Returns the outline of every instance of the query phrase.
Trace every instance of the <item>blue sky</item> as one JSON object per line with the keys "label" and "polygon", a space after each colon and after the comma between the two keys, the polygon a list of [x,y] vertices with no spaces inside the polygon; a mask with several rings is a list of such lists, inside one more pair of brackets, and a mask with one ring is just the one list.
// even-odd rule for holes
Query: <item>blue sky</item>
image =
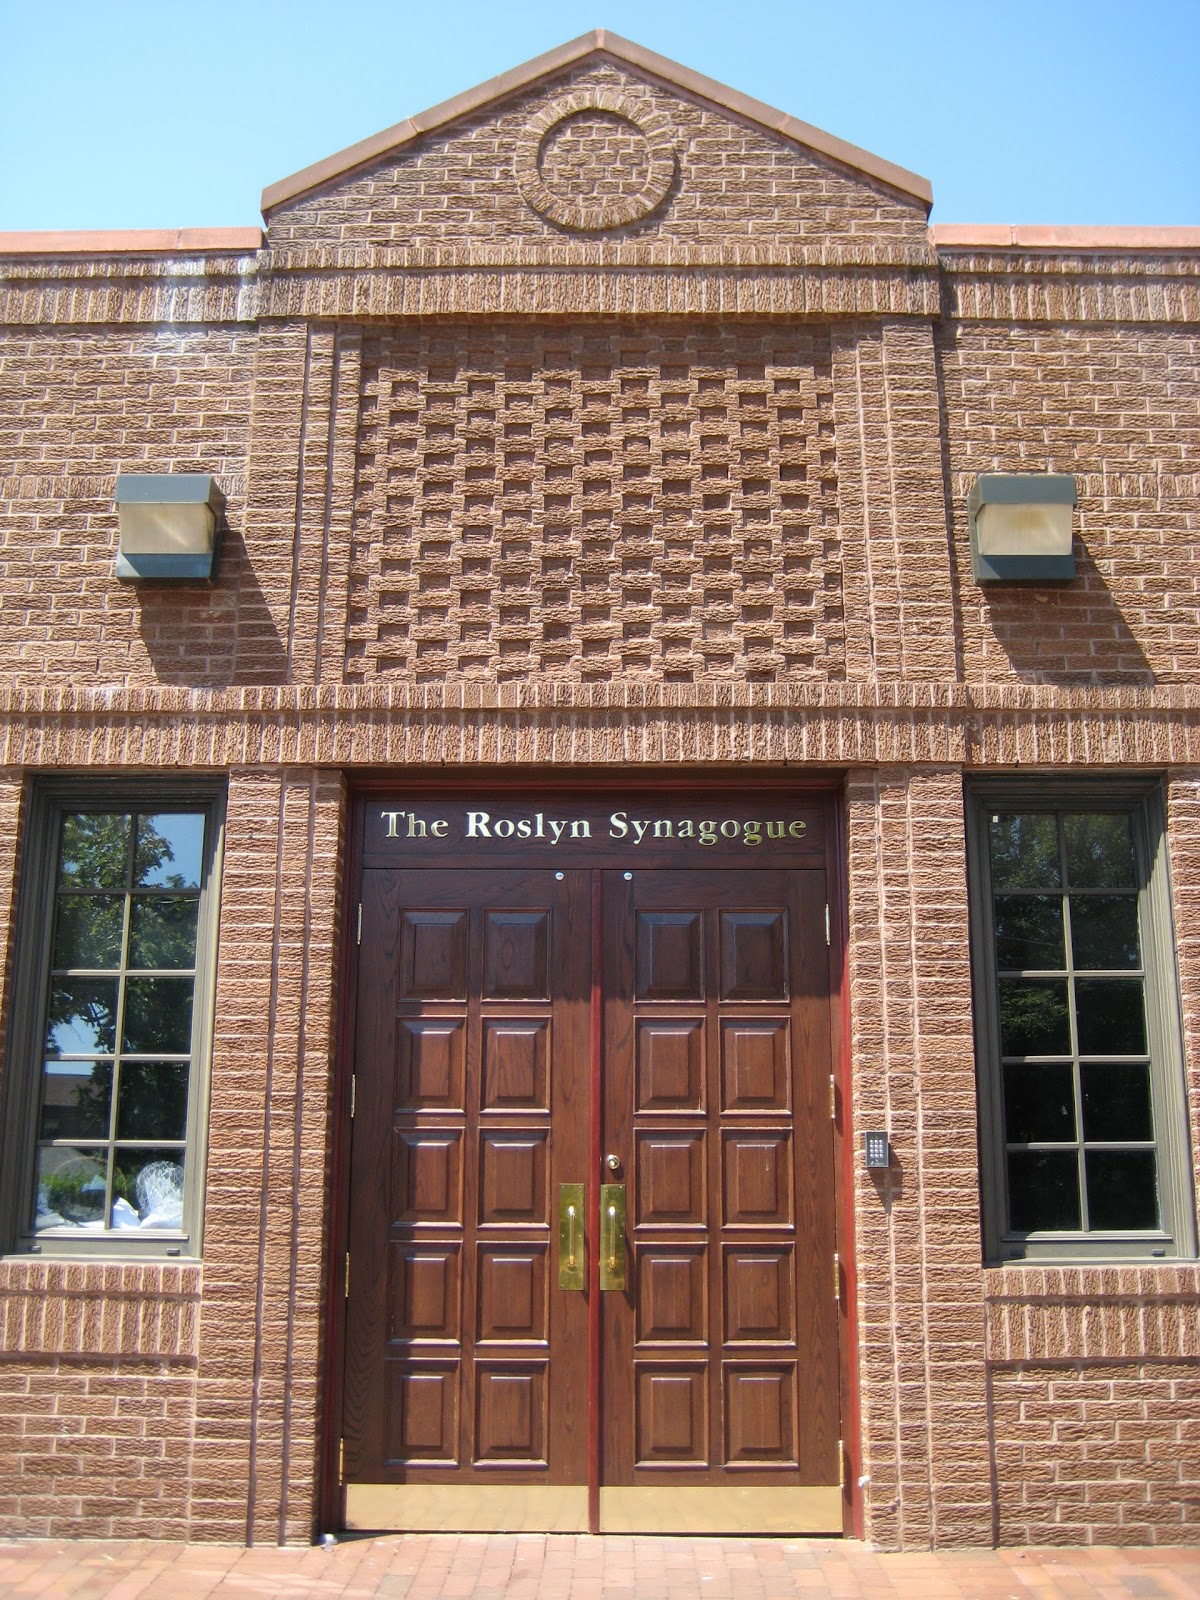
{"label": "blue sky", "polygon": [[265,185],[593,27],[604,26],[927,177],[934,184],[934,221],[1090,224],[1200,224],[1200,0],[1039,0],[842,0],[723,0],[556,0],[441,0],[440,4],[371,0],[207,0],[202,6],[171,0],[9,0],[0,9],[0,230],[255,225]]}

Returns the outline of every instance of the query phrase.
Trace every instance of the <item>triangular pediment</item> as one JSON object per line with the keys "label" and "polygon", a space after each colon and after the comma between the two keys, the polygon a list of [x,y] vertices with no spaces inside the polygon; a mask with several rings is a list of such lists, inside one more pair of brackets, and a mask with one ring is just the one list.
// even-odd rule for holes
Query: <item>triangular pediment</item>
{"label": "triangular pediment", "polygon": [[493,246],[533,252],[549,246],[558,260],[571,245],[646,244],[733,248],[927,248],[926,221],[932,193],[926,180],[600,29],[269,187],[262,198],[271,244],[281,248],[392,248],[421,251]]}

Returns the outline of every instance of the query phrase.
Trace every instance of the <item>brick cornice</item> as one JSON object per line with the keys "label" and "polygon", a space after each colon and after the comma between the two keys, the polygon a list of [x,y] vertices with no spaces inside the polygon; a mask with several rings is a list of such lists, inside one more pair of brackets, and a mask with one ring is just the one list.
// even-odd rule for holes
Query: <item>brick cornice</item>
{"label": "brick cornice", "polygon": [[936,223],[930,226],[931,239],[938,250],[1044,250],[1062,254],[1082,252],[1119,252],[1150,251],[1156,253],[1179,251],[1200,251],[1200,227],[1178,227],[1032,225]]}
{"label": "brick cornice", "polygon": [[463,685],[444,688],[385,686],[322,689],[291,687],[197,691],[170,688],[10,689],[0,693],[0,764],[25,767],[158,766],[209,768],[290,764],[360,768],[418,764],[467,768],[485,764],[622,765],[791,765],[840,767],[885,764],[977,766],[1158,766],[1200,762],[1200,686],[1071,690],[1042,686],[705,685],[701,686]]}
{"label": "brick cornice", "polygon": [[150,256],[223,252],[242,253],[261,249],[264,235],[259,227],[246,228],[183,228],[179,229],[0,232],[0,257],[17,256],[58,257],[116,255]]}

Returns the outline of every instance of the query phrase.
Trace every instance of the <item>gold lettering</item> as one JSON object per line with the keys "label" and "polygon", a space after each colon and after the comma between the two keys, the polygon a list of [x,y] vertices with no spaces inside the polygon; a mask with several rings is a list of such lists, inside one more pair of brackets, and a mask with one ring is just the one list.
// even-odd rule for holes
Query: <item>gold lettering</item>
{"label": "gold lettering", "polygon": [[381,816],[388,824],[385,837],[391,838],[398,837],[398,831],[397,824],[399,819],[407,813],[395,811],[382,811]]}

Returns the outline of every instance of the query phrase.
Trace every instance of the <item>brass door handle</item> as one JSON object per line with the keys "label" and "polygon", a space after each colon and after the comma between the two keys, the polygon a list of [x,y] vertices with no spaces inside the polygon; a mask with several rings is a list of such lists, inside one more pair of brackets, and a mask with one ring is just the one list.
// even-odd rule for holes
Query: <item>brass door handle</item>
{"label": "brass door handle", "polygon": [[626,1189],[624,1184],[606,1184],[601,1186],[600,1227],[601,1233],[600,1289],[606,1291],[623,1291],[626,1287]]}
{"label": "brass door handle", "polygon": [[559,1189],[559,1289],[581,1291],[586,1287],[586,1243],[581,1224],[584,1202],[584,1186],[580,1184],[560,1184]]}

